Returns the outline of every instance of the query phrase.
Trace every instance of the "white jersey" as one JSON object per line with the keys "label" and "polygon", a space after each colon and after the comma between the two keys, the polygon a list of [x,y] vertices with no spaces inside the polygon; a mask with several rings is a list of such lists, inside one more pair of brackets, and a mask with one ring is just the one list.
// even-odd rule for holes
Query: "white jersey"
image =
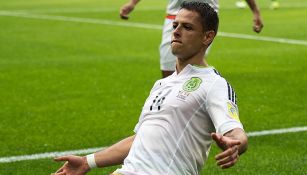
{"label": "white jersey", "polygon": [[197,175],[207,159],[212,141],[211,136],[212,131],[223,134],[235,128],[243,128],[238,117],[238,110],[236,105],[235,94],[231,87],[224,78],[219,75],[214,68],[198,68],[188,64],[179,74],[175,73],[168,77],[157,81],[151,91],[143,107],[139,121],[135,128],[136,136],[129,153],[121,169],[116,170],[123,175]]}
{"label": "white jersey", "polygon": [[218,1],[219,0],[169,0],[169,2],[167,8],[167,14],[174,15],[176,15],[178,12],[182,3],[185,1],[198,1],[208,3],[217,13],[219,8]]}

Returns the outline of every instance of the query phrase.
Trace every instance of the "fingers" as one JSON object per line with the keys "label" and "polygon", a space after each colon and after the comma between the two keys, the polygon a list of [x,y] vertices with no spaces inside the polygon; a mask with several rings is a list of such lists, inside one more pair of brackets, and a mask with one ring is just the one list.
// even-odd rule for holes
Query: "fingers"
{"label": "fingers", "polygon": [[57,173],[63,172],[64,167],[61,167],[60,169],[55,172]]}
{"label": "fingers", "polygon": [[238,160],[238,158],[236,158],[236,159],[228,162],[219,166],[223,169],[229,168],[235,165],[235,164]]}
{"label": "fingers", "polygon": [[240,145],[242,143],[238,140],[233,139],[223,136],[222,136],[220,140],[221,140],[222,143],[226,144],[227,148],[230,147],[232,147],[236,145]]}
{"label": "fingers", "polygon": [[263,27],[263,24],[261,19],[259,18],[261,17],[258,17],[254,19],[254,24],[253,29],[256,33],[260,33]]}
{"label": "fingers", "polygon": [[224,169],[224,168],[228,168],[232,166],[238,161],[239,157],[239,146],[241,145],[241,141],[229,136],[225,136],[214,133],[212,133],[211,136],[212,138],[223,151],[224,149],[224,151],[215,156],[216,162],[217,160],[217,165]]}
{"label": "fingers", "polygon": [[53,159],[56,161],[69,161],[70,160],[70,156],[60,156],[62,157],[57,157]]}
{"label": "fingers", "polygon": [[127,9],[126,11],[123,7],[120,11],[120,17],[123,19],[128,19],[129,18],[127,13]]}
{"label": "fingers", "polygon": [[212,133],[211,136],[212,138],[221,149],[225,150],[227,147],[226,143],[222,139],[223,136],[219,134],[215,133]]}
{"label": "fingers", "polygon": [[262,29],[263,26],[261,25],[255,25],[253,28],[253,29],[256,33],[260,33]]}
{"label": "fingers", "polygon": [[127,16],[120,15],[121,19],[128,20],[130,18]]}
{"label": "fingers", "polygon": [[65,175],[65,173],[63,169],[65,167],[60,168],[57,172],[56,170],[56,172],[51,174],[52,175]]}
{"label": "fingers", "polygon": [[[66,162],[63,166],[54,173],[51,174],[54,175],[64,175],[65,174],[64,171],[65,165],[66,167],[68,162]],[[64,156],[60,157],[54,158],[55,161],[69,161],[70,157],[69,159],[69,156]]]}
{"label": "fingers", "polygon": [[222,136],[216,133],[211,133],[211,135],[212,139],[216,142],[220,142],[221,137]]}
{"label": "fingers", "polygon": [[234,154],[238,153],[238,149],[236,145],[235,147],[233,147],[229,148],[221,153],[219,153],[219,154],[215,156],[215,159],[218,161],[230,156]]}
{"label": "fingers", "polygon": [[228,148],[236,145],[240,145],[242,143],[238,140],[236,140],[229,137],[223,136],[219,134],[215,133],[212,133],[211,136],[212,138],[222,150],[226,150]]}
{"label": "fingers", "polygon": [[133,12],[134,7],[131,5],[127,5],[123,6],[120,10],[120,16],[121,18],[126,20],[129,19],[129,14],[132,10]]}
{"label": "fingers", "polygon": [[50,175],[65,175],[65,173],[63,172],[59,173],[53,173]]}
{"label": "fingers", "polygon": [[239,158],[238,148],[239,147],[236,146],[232,147],[217,155],[215,158],[217,162],[217,165],[224,169],[224,168],[228,168],[232,166],[237,162]]}

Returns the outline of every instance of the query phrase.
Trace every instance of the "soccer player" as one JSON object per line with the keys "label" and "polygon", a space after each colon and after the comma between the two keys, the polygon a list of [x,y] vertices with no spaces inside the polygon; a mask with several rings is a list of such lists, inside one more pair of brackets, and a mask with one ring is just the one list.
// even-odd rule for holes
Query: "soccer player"
{"label": "soccer player", "polygon": [[[245,8],[247,6],[245,1],[241,0],[239,0],[236,2],[236,6],[239,8]],[[275,9],[279,8],[279,2],[276,0],[271,0],[271,4],[270,7],[271,9]]]}
{"label": "soccer player", "polygon": [[[162,77],[166,77],[170,75],[175,71],[176,57],[171,53],[171,49],[170,47],[171,43],[172,23],[174,19],[180,8],[180,5],[185,1],[183,0],[169,0],[169,2],[167,8],[167,15],[164,23],[162,36],[162,40],[160,46],[160,68],[162,73]],[[260,14],[260,12],[255,2],[255,0],[248,0],[251,9],[253,13],[253,21],[254,23],[253,28],[255,32],[259,33],[261,30],[263,26],[262,20]],[[120,13],[121,18],[126,19],[128,19],[130,14],[133,10],[140,0],[131,0],[121,8]],[[218,0],[199,0],[198,1],[203,2],[205,2],[212,6],[217,13],[219,8],[218,1]],[[192,0],[188,0],[186,1],[192,1]],[[207,53],[208,55],[208,51],[207,49]]]}
{"label": "soccer player", "polygon": [[157,81],[153,87],[144,105],[138,122],[134,129],[135,134],[119,142],[104,150],[83,157],[79,156],[65,156],[54,159],[58,161],[67,161],[54,175],[83,175],[92,168],[123,164],[120,168],[111,174],[113,175],[184,175],[188,174],[195,175],[199,174],[208,157],[213,139],[223,151],[215,156],[218,165],[222,168],[229,168],[237,162],[239,157],[247,148],[247,137],[238,116],[238,109],[236,103],[236,94],[228,82],[212,67],[203,58],[207,49],[216,35],[218,27],[218,15],[208,4],[200,2],[184,2],[173,23],[173,31],[171,45],[173,54],[177,56],[176,71],[171,76]]}

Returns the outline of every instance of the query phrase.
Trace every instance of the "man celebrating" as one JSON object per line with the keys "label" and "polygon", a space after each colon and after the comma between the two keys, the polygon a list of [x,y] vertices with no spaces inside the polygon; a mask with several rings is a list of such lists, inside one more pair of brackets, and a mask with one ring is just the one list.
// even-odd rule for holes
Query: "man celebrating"
{"label": "man celebrating", "polygon": [[229,168],[237,162],[239,157],[247,148],[247,138],[238,117],[238,109],[236,103],[236,94],[227,81],[203,59],[207,48],[212,42],[217,32],[218,26],[218,15],[208,4],[199,2],[182,3],[181,8],[173,23],[173,32],[171,46],[173,54],[177,56],[176,70],[171,76],[157,81],[151,91],[144,105],[139,121],[134,130],[136,134],[121,141],[104,150],[83,157],[77,156],[67,156],[56,158],[57,161],[67,161],[54,175],[83,175],[92,168],[123,164],[120,168],[111,174],[116,175],[197,175],[207,160],[212,140],[214,140],[223,151],[215,156],[218,165],[222,168]]}

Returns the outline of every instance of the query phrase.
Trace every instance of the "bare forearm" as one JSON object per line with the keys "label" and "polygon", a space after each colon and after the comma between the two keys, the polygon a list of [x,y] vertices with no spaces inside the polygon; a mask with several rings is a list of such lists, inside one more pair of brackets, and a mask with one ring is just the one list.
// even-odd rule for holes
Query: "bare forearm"
{"label": "bare forearm", "polygon": [[249,7],[254,14],[260,14],[259,8],[258,7],[255,1],[256,0],[246,0],[247,3]]}
{"label": "bare forearm", "polygon": [[104,150],[95,153],[95,161],[98,167],[104,167],[122,164],[124,159],[126,158],[129,152],[135,136],[131,136],[127,138],[126,138]]}
{"label": "bare forearm", "polygon": [[134,6],[141,0],[130,0],[130,4],[133,4]]}
{"label": "bare forearm", "polygon": [[231,131],[225,134],[225,136],[232,138],[236,140],[239,140],[240,141],[240,145],[238,145],[238,148],[239,154],[243,154],[247,149],[248,145],[248,139],[245,133],[242,129],[238,128],[236,128]]}

